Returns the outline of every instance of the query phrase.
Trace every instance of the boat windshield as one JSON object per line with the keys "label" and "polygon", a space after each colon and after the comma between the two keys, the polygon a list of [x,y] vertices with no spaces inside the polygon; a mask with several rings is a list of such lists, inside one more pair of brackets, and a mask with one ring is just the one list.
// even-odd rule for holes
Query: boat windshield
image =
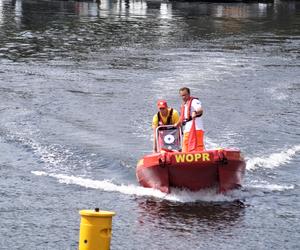
{"label": "boat windshield", "polygon": [[179,128],[172,126],[169,125],[165,126],[160,126],[156,129],[157,141],[157,149],[159,153],[161,149],[166,149],[170,150],[179,151],[181,150],[181,128]]}

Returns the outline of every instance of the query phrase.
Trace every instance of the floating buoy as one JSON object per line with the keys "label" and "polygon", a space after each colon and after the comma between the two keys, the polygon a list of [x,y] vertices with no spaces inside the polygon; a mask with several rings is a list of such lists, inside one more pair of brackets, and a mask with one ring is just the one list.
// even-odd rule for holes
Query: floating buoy
{"label": "floating buoy", "polygon": [[81,216],[80,230],[79,243],[79,250],[110,250],[110,244],[112,228],[112,218],[115,214],[115,212],[106,211],[102,211],[97,208],[94,210],[82,210],[79,212]]}

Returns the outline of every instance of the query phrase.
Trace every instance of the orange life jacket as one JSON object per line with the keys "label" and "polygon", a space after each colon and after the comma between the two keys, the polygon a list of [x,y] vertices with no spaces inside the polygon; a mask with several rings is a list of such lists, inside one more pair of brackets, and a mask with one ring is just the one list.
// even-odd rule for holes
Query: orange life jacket
{"label": "orange life jacket", "polygon": [[[180,120],[180,121],[184,123],[192,120],[191,115],[191,106],[192,102],[194,99],[198,99],[198,98],[190,96],[189,100],[187,102],[187,118],[184,117],[185,113],[184,110],[185,112],[185,105],[183,104],[181,105]],[[202,115],[197,115],[197,117],[199,117]]]}

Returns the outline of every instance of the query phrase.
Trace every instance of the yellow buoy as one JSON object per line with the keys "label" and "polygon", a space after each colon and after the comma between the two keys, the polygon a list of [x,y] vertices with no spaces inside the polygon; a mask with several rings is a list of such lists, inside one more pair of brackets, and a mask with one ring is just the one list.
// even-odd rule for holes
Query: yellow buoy
{"label": "yellow buoy", "polygon": [[106,211],[102,211],[97,208],[94,210],[82,210],[79,212],[81,216],[80,230],[79,245],[79,250],[110,250],[110,245],[112,226],[112,218],[115,214],[114,212]]}

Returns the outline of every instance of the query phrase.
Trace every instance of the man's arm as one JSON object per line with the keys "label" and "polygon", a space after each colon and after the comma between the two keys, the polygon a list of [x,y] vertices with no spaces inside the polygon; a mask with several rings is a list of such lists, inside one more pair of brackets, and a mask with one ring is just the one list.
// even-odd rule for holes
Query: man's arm
{"label": "man's arm", "polygon": [[158,118],[157,114],[155,115],[154,115],[152,120],[153,136],[153,151],[154,153],[157,152],[157,148],[156,143],[157,140],[156,135],[156,129],[158,126]]}
{"label": "man's arm", "polygon": [[157,145],[156,140],[157,142],[156,135],[156,128],[158,127],[153,127],[153,152],[156,153],[157,151]]}
{"label": "man's arm", "polygon": [[192,117],[194,120],[194,118],[202,116],[203,112],[203,108],[198,108],[197,110],[192,113]]}
{"label": "man's arm", "polygon": [[203,112],[203,109],[200,101],[196,99],[195,98],[192,102],[192,107],[193,107],[195,111],[192,112],[192,117],[193,119],[197,117],[202,116]]}
{"label": "man's arm", "polygon": [[172,116],[173,121],[173,125],[176,127],[180,127],[182,123],[182,122],[177,111],[175,110],[173,110],[173,118]]}

